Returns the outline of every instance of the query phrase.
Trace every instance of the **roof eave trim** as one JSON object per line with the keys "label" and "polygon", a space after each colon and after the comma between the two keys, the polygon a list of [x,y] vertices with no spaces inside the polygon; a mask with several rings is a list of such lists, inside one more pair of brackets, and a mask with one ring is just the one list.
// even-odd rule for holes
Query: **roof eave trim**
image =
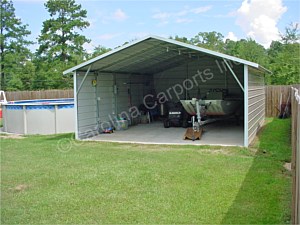
{"label": "roof eave trim", "polygon": [[261,69],[260,70],[270,74],[273,74],[272,71],[269,70],[264,67],[259,65],[259,68],[257,69]]}
{"label": "roof eave trim", "polygon": [[96,57],[89,60],[71,68],[64,71],[63,74],[64,75],[71,73],[79,69],[87,66],[94,63],[95,62],[99,60],[115,53],[122,50],[134,45],[141,42],[146,40],[150,38],[152,38],[152,36],[147,36],[145,37],[137,40],[119,47],[112,50],[108,52]]}
{"label": "roof eave trim", "polygon": [[188,44],[171,39],[159,37],[159,36],[150,35],[140,39],[132,42],[117,48],[87,61],[82,63],[63,72],[64,75],[70,73],[71,73],[79,69],[87,66],[99,60],[115,53],[122,50],[130,47],[138,43],[140,43],[148,39],[155,39],[169,43],[177,45],[205,53],[209,55],[227,60],[229,60],[233,61],[253,67],[265,72],[270,73],[272,72],[268,70],[256,63],[252,62],[232,56],[221,53],[207,49],[189,44]]}

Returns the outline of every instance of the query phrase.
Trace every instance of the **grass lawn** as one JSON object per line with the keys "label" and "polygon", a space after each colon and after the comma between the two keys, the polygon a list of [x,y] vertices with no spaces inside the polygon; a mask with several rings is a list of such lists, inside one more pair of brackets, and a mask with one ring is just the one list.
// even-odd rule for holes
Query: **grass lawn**
{"label": "grass lawn", "polygon": [[289,141],[290,120],[268,119],[268,123],[254,146],[248,149],[236,147],[178,146],[141,145],[74,141],[70,135],[42,136],[29,136],[22,139],[10,138],[2,135],[1,142],[1,224],[63,224],[67,223],[78,224],[82,223],[129,224],[137,223],[184,224],[253,224],[290,223],[291,176],[283,167],[284,161],[290,161],[291,151]]}

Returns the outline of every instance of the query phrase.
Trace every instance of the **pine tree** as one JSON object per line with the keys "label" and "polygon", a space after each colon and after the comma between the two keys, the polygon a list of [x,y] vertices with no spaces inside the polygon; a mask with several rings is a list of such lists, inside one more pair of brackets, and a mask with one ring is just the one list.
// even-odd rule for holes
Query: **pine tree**
{"label": "pine tree", "polygon": [[23,85],[21,80],[19,77],[23,67],[29,59],[31,53],[27,46],[33,43],[25,39],[31,32],[27,28],[28,25],[23,25],[20,19],[17,18],[15,14],[15,9],[11,0],[1,0],[0,3],[0,51],[1,85],[0,89],[6,90],[11,88],[8,84],[17,84],[15,89],[22,89]]}
{"label": "pine tree", "polygon": [[38,38],[38,42],[40,46],[37,53],[40,57],[45,57],[47,61],[53,62],[54,60],[58,59],[62,62],[69,62],[74,60],[74,55],[83,57],[84,53],[83,44],[89,42],[88,38],[78,33],[89,26],[89,22],[84,19],[87,17],[87,11],[82,9],[80,4],[76,4],[74,0],[48,0],[45,4],[45,6],[50,15],[50,19],[43,22],[43,26],[41,34]]}

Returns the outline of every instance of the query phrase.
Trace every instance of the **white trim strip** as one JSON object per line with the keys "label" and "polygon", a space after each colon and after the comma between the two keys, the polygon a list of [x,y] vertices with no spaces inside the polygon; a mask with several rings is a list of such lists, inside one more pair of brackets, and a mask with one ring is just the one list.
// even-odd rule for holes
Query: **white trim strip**
{"label": "white trim strip", "polygon": [[246,65],[244,65],[244,88],[245,86],[244,95],[244,147],[248,147],[249,143],[248,130],[248,66]]}
{"label": "white trim strip", "polygon": [[240,82],[238,78],[228,63],[224,58],[223,60],[230,71],[237,82],[242,90],[244,91],[244,87],[243,86]]}
{"label": "white trim strip", "polygon": [[74,71],[73,74],[74,90],[73,88],[74,96],[74,107],[75,111],[74,109],[75,117],[75,139],[79,139],[78,132],[79,134],[78,119],[78,101],[77,90],[76,92],[77,88],[77,78],[76,71]]}
{"label": "white trim strip", "polygon": [[[76,95],[77,97],[79,93],[87,77],[87,75],[88,75],[91,68],[91,64],[88,68],[88,69],[85,74],[82,80],[78,89],[76,93]],[[76,90],[76,87],[75,88]]]}

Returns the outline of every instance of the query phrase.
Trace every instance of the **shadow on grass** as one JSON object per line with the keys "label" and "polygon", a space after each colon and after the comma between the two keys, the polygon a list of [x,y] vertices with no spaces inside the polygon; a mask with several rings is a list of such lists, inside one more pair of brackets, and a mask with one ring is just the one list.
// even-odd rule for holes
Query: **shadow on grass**
{"label": "shadow on grass", "polygon": [[290,120],[268,119],[268,123],[264,127],[254,145],[257,149],[252,165],[245,178],[235,199],[221,223],[224,224],[279,224],[290,223],[291,188],[291,174],[283,168],[284,163],[290,161],[291,157],[290,135]]}
{"label": "shadow on grass", "polygon": [[75,133],[66,133],[62,134],[57,134],[49,136],[46,136],[45,140],[54,141],[58,141],[62,139],[67,139],[74,140],[75,138]]}

